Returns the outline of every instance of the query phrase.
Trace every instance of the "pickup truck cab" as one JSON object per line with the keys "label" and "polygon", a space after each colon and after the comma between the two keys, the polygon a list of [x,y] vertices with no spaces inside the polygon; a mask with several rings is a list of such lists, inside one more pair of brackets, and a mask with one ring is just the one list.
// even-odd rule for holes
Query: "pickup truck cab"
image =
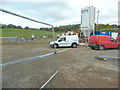
{"label": "pickup truck cab", "polygon": [[65,36],[60,36],[62,37],[58,38],[58,40],[54,42],[53,40],[50,44],[50,47],[54,48],[61,47],[70,47],[77,48],[78,42],[79,42],[78,35],[63,35]]}
{"label": "pickup truck cab", "polygon": [[120,42],[117,42],[113,37],[104,35],[92,35],[91,37],[90,35],[89,42],[89,47],[93,48],[91,49],[95,49],[104,50],[106,48],[119,48],[120,50]]}

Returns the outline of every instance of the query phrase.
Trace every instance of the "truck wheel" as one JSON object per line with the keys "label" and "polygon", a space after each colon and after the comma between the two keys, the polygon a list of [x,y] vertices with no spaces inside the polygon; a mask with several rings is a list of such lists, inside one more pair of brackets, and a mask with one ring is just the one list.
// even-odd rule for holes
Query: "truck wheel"
{"label": "truck wheel", "polygon": [[120,44],[118,47],[119,51],[120,49]]}
{"label": "truck wheel", "polygon": [[58,45],[56,44],[52,46],[54,47],[52,48],[58,48]]}
{"label": "truck wheel", "polygon": [[94,46],[93,48],[92,46],[91,49],[95,50]]}
{"label": "truck wheel", "polygon": [[100,45],[99,48],[99,50],[104,50],[104,46]]}
{"label": "truck wheel", "polygon": [[73,48],[77,48],[77,44],[73,43],[72,46]]}

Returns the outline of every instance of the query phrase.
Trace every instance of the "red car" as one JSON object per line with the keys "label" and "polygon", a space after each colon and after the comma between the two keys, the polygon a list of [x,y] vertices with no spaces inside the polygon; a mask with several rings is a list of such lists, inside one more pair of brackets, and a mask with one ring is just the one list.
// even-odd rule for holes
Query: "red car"
{"label": "red car", "polygon": [[92,35],[91,37],[90,35],[89,42],[89,47],[93,48],[91,49],[95,49],[104,50],[106,48],[119,48],[120,50],[120,42],[117,42],[114,38],[110,36],[100,35]]}

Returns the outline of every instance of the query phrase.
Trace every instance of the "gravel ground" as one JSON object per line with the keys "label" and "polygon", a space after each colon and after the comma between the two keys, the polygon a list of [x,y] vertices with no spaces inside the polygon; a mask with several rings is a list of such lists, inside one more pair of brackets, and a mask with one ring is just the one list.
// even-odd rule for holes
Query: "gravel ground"
{"label": "gravel ground", "polygon": [[69,51],[62,53],[60,53],[57,57],[59,68],[59,72],[57,76],[45,87],[48,88],[117,88],[118,86],[118,61],[116,60],[112,61],[108,60],[104,61],[100,60],[94,58],[94,56],[103,56],[101,55],[108,56],[114,56],[118,57],[118,50],[106,50],[102,51],[92,50],[88,47],[79,46],[78,48],[74,49],[70,49]]}
{"label": "gravel ground", "polygon": [[[118,86],[118,60],[114,60],[108,59],[105,61],[94,58],[96,56],[111,56],[118,57],[118,50],[116,49],[109,49],[101,51],[97,50],[91,50],[91,48],[84,46],[78,46],[78,48],[57,48],[57,51],[68,49],[67,51],[46,57],[36,60],[24,62],[12,65],[3,66],[2,69],[2,76],[3,88],[38,88],[42,86],[50,77],[56,70],[60,71],[57,74],[45,88],[117,88]],[[27,43],[7,44],[3,44],[2,49],[2,63],[6,63],[12,61],[25,58],[37,56],[53,52],[54,51],[53,49],[49,47],[49,42],[52,41],[47,39],[45,40],[35,40],[31,42]]]}

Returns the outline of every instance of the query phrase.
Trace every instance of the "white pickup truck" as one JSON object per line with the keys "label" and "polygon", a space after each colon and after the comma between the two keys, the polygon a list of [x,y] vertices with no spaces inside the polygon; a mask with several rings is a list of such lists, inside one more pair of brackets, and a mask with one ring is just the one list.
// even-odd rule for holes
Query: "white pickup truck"
{"label": "white pickup truck", "polygon": [[53,40],[50,44],[50,47],[54,48],[61,47],[70,47],[77,48],[77,46],[79,42],[79,40],[78,35],[63,35],[65,36],[60,36],[62,37],[58,38],[58,40],[54,42]]}

